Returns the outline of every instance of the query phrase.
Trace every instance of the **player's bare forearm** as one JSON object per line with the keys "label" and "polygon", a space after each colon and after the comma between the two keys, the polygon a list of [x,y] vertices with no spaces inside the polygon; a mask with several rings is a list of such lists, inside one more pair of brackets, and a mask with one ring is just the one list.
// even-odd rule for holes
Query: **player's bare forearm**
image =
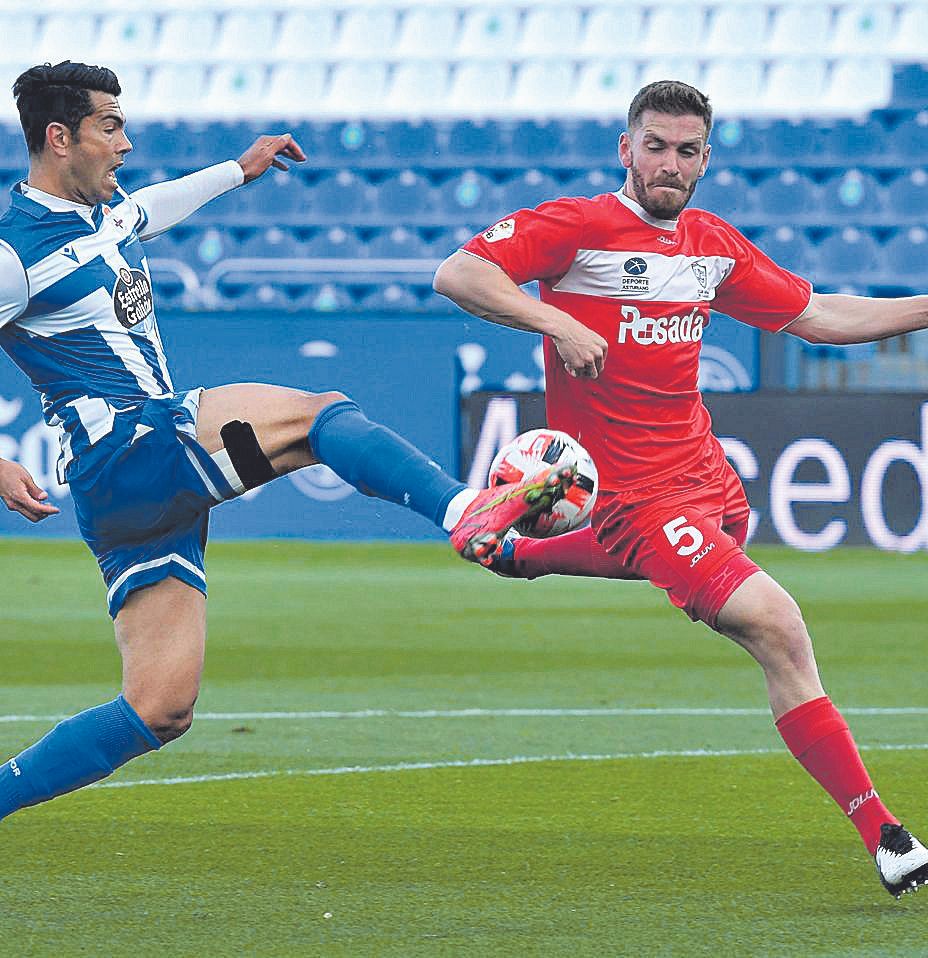
{"label": "player's bare forearm", "polygon": [[0,499],[10,511],[16,512],[33,522],[37,522],[57,513],[61,510],[45,501],[49,495],[37,485],[27,470],[17,463],[0,459]]}
{"label": "player's bare forearm", "polygon": [[804,313],[787,330],[809,342],[838,345],[846,345],[876,341],[928,328],[928,295],[892,299],[855,296],[843,294],[821,294],[815,293]]}
{"label": "player's bare forearm", "polygon": [[595,378],[602,370],[608,348],[604,338],[563,311],[533,298],[520,289],[504,271],[493,264],[459,250],[441,264],[433,280],[433,289],[449,298],[464,310],[482,319],[512,328],[539,333],[553,339],[568,371],[575,376],[580,375]]}
{"label": "player's bare forearm", "polygon": [[238,162],[244,172],[244,184],[259,177],[272,166],[283,171],[289,168],[282,158],[302,163],[306,158],[304,151],[288,132],[287,134],[261,136],[239,157]]}

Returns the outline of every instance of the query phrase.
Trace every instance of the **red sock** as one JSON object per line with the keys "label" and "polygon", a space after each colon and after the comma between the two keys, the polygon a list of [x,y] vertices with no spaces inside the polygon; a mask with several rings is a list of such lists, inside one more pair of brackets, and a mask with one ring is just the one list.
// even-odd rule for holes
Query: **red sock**
{"label": "red sock", "polygon": [[530,579],[549,574],[555,574],[620,579],[637,579],[641,577],[631,573],[613,556],[606,551],[593,534],[592,528],[588,527],[547,539],[518,538],[514,544],[514,556],[517,577]]}
{"label": "red sock", "polygon": [[880,826],[884,823],[898,824],[898,820],[890,814],[876,792],[846,723],[828,697],[824,696],[806,702],[784,714],[775,723],[790,751],[806,770],[831,796],[845,812],[860,834],[870,854],[874,854],[880,840]]}

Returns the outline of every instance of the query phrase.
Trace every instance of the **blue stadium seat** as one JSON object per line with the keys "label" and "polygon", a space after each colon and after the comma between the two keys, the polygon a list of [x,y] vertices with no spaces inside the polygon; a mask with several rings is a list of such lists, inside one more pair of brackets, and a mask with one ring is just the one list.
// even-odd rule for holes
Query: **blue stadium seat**
{"label": "blue stadium seat", "polygon": [[492,162],[508,152],[507,146],[499,124],[491,121],[481,122],[470,120],[460,120],[452,124],[448,133],[447,158],[462,163],[470,163],[476,160],[486,160]]}
{"label": "blue stadium seat", "polygon": [[502,196],[501,205],[507,210],[515,210],[525,208],[534,208],[543,202],[555,199],[563,195],[561,185],[553,176],[535,169],[531,169],[503,183],[501,187]]}
{"label": "blue stadium seat", "polygon": [[421,302],[413,287],[398,283],[390,283],[375,286],[360,295],[357,302],[358,308],[363,311],[378,312],[397,312],[402,313],[415,312],[421,310]]}
{"label": "blue stadium seat", "polygon": [[258,230],[242,242],[237,255],[250,258],[272,258],[276,260],[300,257],[304,255],[304,246],[293,232],[276,227]]}
{"label": "blue stadium seat", "polygon": [[725,169],[713,173],[711,165],[708,174],[698,185],[692,201],[692,205],[712,212],[740,227],[751,221],[755,213],[755,191],[744,175]]}
{"label": "blue stadium seat", "polygon": [[231,230],[210,227],[203,230],[193,230],[178,241],[175,248],[176,256],[188,264],[199,273],[204,273],[221,260],[225,260],[239,255],[240,244]]}
{"label": "blue stadium seat", "polygon": [[928,220],[928,170],[920,167],[909,172],[905,172],[889,183],[886,188],[887,209],[891,219],[896,222],[909,222],[922,223]]}
{"label": "blue stadium seat", "polygon": [[426,178],[411,170],[403,170],[388,177],[376,187],[376,209],[388,222],[397,219],[404,220],[433,213],[435,200],[433,187]]}
{"label": "blue stadium seat", "polygon": [[372,124],[356,121],[316,124],[316,143],[319,161],[337,166],[362,163],[376,159],[383,154],[379,145],[379,127]]}
{"label": "blue stadium seat", "polygon": [[843,167],[867,166],[874,162],[881,160],[886,148],[887,129],[879,117],[870,117],[862,120],[846,118],[840,119],[823,128],[824,159]]}
{"label": "blue stadium seat", "polygon": [[723,169],[734,166],[738,167],[763,165],[769,161],[766,154],[767,144],[764,124],[756,120],[731,118],[721,120],[716,123],[711,136],[712,148],[712,158],[710,168]]}
{"label": "blue stadium seat", "polygon": [[501,207],[498,188],[494,182],[487,177],[472,170],[466,170],[441,185],[436,194],[440,213],[453,218],[452,222],[466,221],[471,222],[491,219],[499,214]]}
{"label": "blue stadium seat", "polygon": [[887,137],[885,158],[901,166],[913,166],[922,164],[928,151],[928,109],[907,117],[890,130]]}
{"label": "blue stadium seat", "polygon": [[817,275],[818,267],[818,258],[817,247],[809,238],[803,230],[784,225],[779,227],[762,230],[754,240],[757,246],[778,264],[806,278],[811,278]]}
{"label": "blue stadium seat", "polygon": [[366,244],[367,255],[371,258],[396,259],[423,259],[431,257],[428,245],[416,231],[399,226],[391,229],[379,230]]}
{"label": "blue stadium seat", "polygon": [[791,225],[798,223],[813,225],[820,224],[822,217],[821,189],[811,178],[794,169],[786,169],[761,181],[755,188],[758,207],[758,216],[772,226],[784,224]]}
{"label": "blue stadium seat", "polygon": [[819,121],[807,120],[776,120],[763,128],[764,138],[766,142],[765,155],[779,166],[798,166],[820,162],[826,147],[826,138]]}
{"label": "blue stadium seat", "polygon": [[366,255],[366,248],[364,243],[355,231],[337,226],[332,228],[320,231],[306,241],[303,247],[303,255],[312,258],[335,258],[352,259],[361,258]]}
{"label": "blue stadium seat", "polygon": [[384,153],[393,161],[427,163],[439,156],[438,135],[435,125],[430,122],[417,122],[400,121],[387,124],[384,133]]}
{"label": "blue stadium seat", "polygon": [[848,227],[830,234],[822,241],[818,248],[819,266],[819,281],[831,285],[845,283],[853,283],[864,286],[879,282],[885,274],[885,262],[883,249],[870,232]]}
{"label": "blue stadium seat", "polygon": [[928,285],[928,229],[918,226],[901,230],[889,239],[884,249],[886,275],[890,282],[896,281],[901,285],[916,287],[921,293]]}
{"label": "blue stadium seat", "polygon": [[885,212],[885,192],[883,186],[872,173],[857,169],[851,169],[825,181],[823,187],[825,208],[830,218],[837,223],[845,222],[854,223],[871,223],[881,221]]}
{"label": "blue stadium seat", "polygon": [[136,151],[129,157],[129,163],[150,166],[167,166],[191,170],[215,161],[215,152],[210,158],[207,151],[215,148],[215,143],[207,143],[206,128],[201,124],[155,121],[150,121],[137,130],[133,127],[128,130]]}
{"label": "blue stadium seat", "polygon": [[588,120],[581,123],[569,131],[568,152],[571,161],[580,164],[604,165],[617,160],[617,145],[622,126],[614,122],[605,123],[597,120]]}
{"label": "blue stadium seat", "polygon": [[563,123],[535,120],[525,120],[517,123],[511,131],[510,144],[510,155],[514,164],[520,166],[550,165],[562,162],[565,150],[566,132]]}
{"label": "blue stadium seat", "polygon": [[562,196],[580,196],[593,197],[608,192],[613,192],[622,186],[622,176],[620,170],[602,170],[594,169],[568,180],[562,187]]}
{"label": "blue stadium seat", "polygon": [[11,124],[0,124],[0,165],[9,169],[26,169],[28,162],[28,157],[22,132],[20,128]]}
{"label": "blue stadium seat", "polygon": [[356,308],[355,301],[348,290],[339,283],[310,283],[293,299],[292,308],[296,310],[318,312],[350,312]]}
{"label": "blue stadium seat", "polygon": [[309,209],[314,217],[333,219],[338,222],[344,222],[345,217],[352,217],[362,212],[368,212],[371,207],[369,183],[349,170],[344,169],[332,174],[328,174],[310,187],[307,197]]}
{"label": "blue stadium seat", "polygon": [[434,258],[442,259],[450,255],[466,243],[484,227],[482,224],[476,226],[464,224],[455,227],[445,228],[429,238],[429,255]]}
{"label": "blue stadium seat", "polygon": [[223,307],[238,310],[259,310],[290,311],[294,309],[294,302],[279,285],[272,282],[242,284],[232,283],[219,285],[220,303]]}

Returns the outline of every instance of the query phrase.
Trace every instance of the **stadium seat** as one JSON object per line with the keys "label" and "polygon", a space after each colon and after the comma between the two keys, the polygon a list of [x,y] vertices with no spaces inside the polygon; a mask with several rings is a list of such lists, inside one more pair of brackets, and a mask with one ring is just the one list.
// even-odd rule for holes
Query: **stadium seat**
{"label": "stadium seat", "polygon": [[346,217],[369,211],[372,205],[368,183],[349,170],[343,169],[334,174],[327,175],[311,186],[308,192],[309,208],[314,217],[330,218],[340,222]]}
{"label": "stadium seat", "polygon": [[514,164],[520,166],[543,165],[547,163],[560,163],[564,158],[567,136],[563,122],[530,119],[519,121],[513,126],[511,133],[509,155]]}
{"label": "stadium seat", "polygon": [[369,258],[386,259],[426,259],[430,257],[430,251],[428,245],[417,232],[400,226],[389,229],[380,230],[366,242],[366,253]]}
{"label": "stadium seat", "polygon": [[755,214],[755,192],[745,177],[734,171],[725,168],[714,172],[710,166],[708,175],[698,184],[691,205],[710,211],[741,228],[753,219]]}
{"label": "stadium seat", "polygon": [[885,51],[890,45],[893,39],[895,23],[895,12],[891,4],[883,2],[851,3],[839,6],[836,11],[834,24],[830,33],[829,51],[839,56],[856,55],[872,55],[878,51]]}
{"label": "stadium seat", "polygon": [[[181,59],[201,59],[205,51],[214,50],[218,25],[218,17],[208,10],[195,10],[188,11],[173,10],[165,14],[161,23],[161,28],[155,54],[157,60],[169,63]],[[169,104],[176,112],[176,103],[184,102],[181,96]]]}
{"label": "stadium seat", "polygon": [[515,210],[525,208],[534,208],[543,202],[555,199],[562,195],[562,187],[552,176],[536,169],[531,169],[503,183],[501,187],[501,204],[507,210]]}
{"label": "stadium seat", "polygon": [[598,59],[605,60],[624,54],[638,54],[644,34],[645,14],[645,4],[635,4],[602,4],[592,7],[588,14],[585,27],[578,51],[583,61]]}
{"label": "stadium seat", "polygon": [[422,304],[413,287],[405,284],[395,283],[388,283],[374,286],[362,293],[357,302],[357,308],[365,312],[394,313],[407,313],[420,311]]}
{"label": "stadium seat", "polygon": [[826,2],[798,2],[786,3],[773,8],[773,22],[770,28],[766,50],[767,55],[792,57],[802,54],[822,54],[830,45],[832,16],[831,9]]}
{"label": "stadium seat", "polygon": [[735,2],[727,2],[710,10],[710,17],[703,52],[711,58],[731,56],[736,50],[739,57],[762,54],[768,38],[770,26],[770,14],[768,6],[755,3]]}
{"label": "stadium seat", "polygon": [[483,175],[472,170],[467,170],[453,177],[436,191],[439,212],[453,218],[452,222],[459,221],[487,221],[500,214],[499,191],[493,181]]}
{"label": "stadium seat", "polygon": [[405,170],[390,176],[376,187],[376,208],[383,218],[392,221],[420,217],[431,213],[434,208],[434,192],[431,184],[421,175],[411,170]]}
{"label": "stadium seat", "polygon": [[817,247],[802,230],[785,225],[761,231],[754,239],[756,245],[778,264],[803,277],[810,278],[817,276],[819,265]]}
{"label": "stadium seat", "polygon": [[[248,189],[234,195],[235,207],[243,216],[247,215],[256,220],[277,224],[304,215],[304,211],[314,198],[312,189],[307,189],[301,174],[270,170],[257,181],[251,184]],[[233,208],[230,204],[230,212],[234,218]]]}
{"label": "stadium seat", "polygon": [[262,112],[276,118],[292,118],[312,116],[316,104],[324,99],[326,88],[328,67],[322,62],[285,62],[276,64],[272,67]]}
{"label": "stadium seat", "polygon": [[[651,6],[645,34],[639,48],[641,55],[673,58],[681,55],[692,56],[694,51],[702,49],[706,33],[708,8],[701,3],[695,2],[656,4]],[[673,78],[678,75],[671,72],[664,74],[663,78]]]}
{"label": "stadium seat", "polygon": [[214,69],[208,81],[202,104],[202,111],[205,116],[231,118],[252,117],[262,115],[267,112],[267,102],[265,98],[267,90],[267,69],[262,65],[251,63],[223,63]]}
{"label": "stadium seat", "polygon": [[401,164],[408,162],[416,162],[427,163],[435,159],[439,154],[437,132],[435,124],[429,121],[415,122],[404,120],[387,123],[384,130],[384,152],[392,161]]}
{"label": "stadium seat", "polygon": [[693,57],[681,55],[675,56],[657,56],[642,63],[641,69],[638,78],[638,85],[643,86],[649,83],[661,80],[672,79],[683,81],[697,87],[701,87],[703,70],[701,62]]}
{"label": "stadium seat", "polygon": [[766,165],[787,167],[792,166],[819,166],[827,148],[827,137],[819,120],[793,119],[772,119],[766,124],[758,126],[758,131],[764,143],[761,149]]}
{"label": "stadium seat", "polygon": [[928,286],[928,231],[919,225],[901,230],[889,239],[884,249],[885,257],[885,267],[887,276],[903,284],[917,288],[920,293]]}
{"label": "stadium seat", "polygon": [[713,166],[723,168],[733,166],[739,167],[767,165],[770,161],[766,154],[767,144],[764,125],[756,120],[752,120],[727,117],[723,115],[714,124],[711,140],[713,149],[711,162]]}
{"label": "stadium seat", "polygon": [[888,106],[892,97],[893,85],[893,64],[886,58],[873,55],[869,57],[843,58],[834,63],[818,109],[830,113],[842,113],[858,115],[863,112]]}
{"label": "stadium seat", "polygon": [[909,60],[918,61],[923,59],[925,54],[925,38],[928,34],[928,4],[922,0],[911,0],[901,6],[895,28],[886,49],[887,55],[897,60]]}
{"label": "stadium seat", "polygon": [[324,112],[328,115],[348,117],[377,115],[380,111],[386,97],[388,72],[386,63],[382,61],[339,61],[333,68],[328,89],[325,98],[316,108],[318,112]]}
{"label": "stadium seat", "polygon": [[[153,13],[141,10],[124,12],[118,11],[109,12],[103,18],[98,35],[98,59],[108,64],[114,57],[123,62],[144,62],[149,59],[156,43],[157,21]],[[9,38],[1,24],[0,29],[7,43]]]}
{"label": "stadium seat", "polygon": [[293,60],[303,62],[313,62],[330,55],[336,39],[337,27],[337,16],[334,6],[318,6],[314,5],[307,8],[298,8],[285,11],[281,21],[276,43],[271,55],[274,62]]}
{"label": "stadium seat", "polygon": [[177,64],[164,64],[154,67],[150,76],[146,93],[141,109],[144,116],[152,118],[167,118],[176,116],[178,103],[183,103],[185,115],[189,117],[198,117],[203,115],[203,101],[207,87],[207,69],[200,63],[179,63]]}
{"label": "stadium seat", "polygon": [[845,222],[860,223],[878,222],[882,219],[885,211],[885,192],[883,186],[872,173],[856,169],[851,169],[826,181],[823,185],[823,201],[830,218],[837,223]]}
{"label": "stadium seat", "polygon": [[458,115],[499,116],[509,113],[513,68],[509,60],[491,60],[487,61],[465,61],[459,64],[455,70],[450,83],[445,112]]}
{"label": "stadium seat", "polygon": [[[36,62],[49,62],[53,64],[66,59],[94,63],[97,49],[97,19],[92,13],[75,11],[66,13],[53,13],[45,18],[34,51]],[[4,35],[3,42],[5,46],[8,41]]]}
{"label": "stadium seat", "polygon": [[276,42],[277,26],[277,17],[272,11],[251,8],[247,10],[232,10],[223,16],[219,30],[215,48],[208,51],[220,62],[241,62],[254,63],[257,53],[260,60],[267,52],[273,49]]}
{"label": "stadium seat", "polygon": [[754,111],[763,94],[765,74],[763,62],[758,58],[735,58],[714,60],[706,68],[700,87],[710,98],[714,109],[724,115],[747,115]]}
{"label": "stadium seat", "polygon": [[348,7],[343,11],[340,31],[332,54],[337,58],[346,60],[359,59],[378,59],[384,56],[385,51],[391,51],[397,31],[397,12],[392,5]]}
{"label": "stadium seat", "polygon": [[619,168],[614,171],[592,170],[568,180],[561,188],[561,194],[565,196],[581,196],[592,197],[621,189],[624,179],[623,175],[624,171]]}
{"label": "stadium seat", "polygon": [[764,94],[759,104],[760,109],[770,114],[783,116],[810,115],[819,111],[827,88],[827,63],[822,57],[809,56],[778,59],[771,65],[767,75]]}
{"label": "stadium seat", "polygon": [[555,116],[573,113],[573,91],[576,69],[573,61],[564,58],[531,60],[518,64],[509,105],[510,112],[524,116],[536,115]]}
{"label": "stadium seat", "polygon": [[581,35],[581,10],[575,4],[556,6],[543,4],[529,8],[521,25],[516,51],[518,57],[529,59],[534,57],[561,56],[567,51],[571,51],[576,47]]}
{"label": "stadium seat", "polygon": [[774,226],[785,224],[806,223],[820,226],[822,217],[821,188],[809,178],[793,169],[787,169],[767,177],[756,186],[756,193],[759,217]]}
{"label": "stadium seat", "polygon": [[241,243],[237,256],[244,258],[268,258],[277,261],[305,256],[304,245],[293,232],[275,226],[256,231]]}
{"label": "stadium seat", "polygon": [[628,107],[639,86],[638,69],[635,63],[626,59],[589,60],[581,65],[573,96],[573,108],[578,116],[612,117],[621,118],[627,114]]}
{"label": "stadium seat", "polygon": [[864,119],[856,118],[841,118],[822,127],[823,141],[823,156],[830,162],[842,167],[850,165],[865,165],[882,162],[886,153],[887,130],[882,121],[877,116]]}
{"label": "stadium seat", "polygon": [[303,255],[310,258],[335,259],[356,259],[363,258],[366,254],[366,246],[356,231],[338,226],[330,229],[322,230],[306,240],[303,246]]}
{"label": "stadium seat", "polygon": [[887,210],[891,221],[904,223],[908,222],[921,223],[928,221],[928,171],[924,168],[920,167],[909,172],[904,172],[888,184],[886,189]]}
{"label": "stadium seat", "polygon": [[[189,265],[199,274],[204,274],[218,262],[235,257],[239,255],[240,246],[231,230],[211,228],[188,231],[174,246],[173,252],[176,257]],[[154,251],[157,247],[152,247],[151,255],[155,255]]]}
{"label": "stadium seat", "polygon": [[837,284],[845,282],[856,283],[866,286],[883,276],[885,271],[882,249],[871,233],[851,227],[833,233],[825,238],[818,246],[819,274],[816,280],[829,284]]}
{"label": "stadium seat", "polygon": [[599,166],[618,163],[618,138],[626,123],[617,114],[614,120],[606,122],[594,119],[582,121],[568,130],[567,159],[573,164],[579,166]]}
{"label": "stadium seat", "polygon": [[494,121],[460,120],[452,123],[448,133],[447,154],[448,158],[456,162],[470,163],[477,161],[491,161],[503,153],[506,147],[500,125]]}
{"label": "stadium seat", "polygon": [[449,54],[456,44],[461,15],[458,7],[436,3],[419,6],[414,6],[406,12],[400,23],[394,48],[394,56],[401,62],[408,59],[440,57],[444,54]]}
{"label": "stadium seat", "polygon": [[466,243],[482,229],[488,225],[483,223],[477,226],[461,225],[455,227],[442,229],[429,239],[429,254],[431,258],[443,259],[450,255]]}
{"label": "stadium seat", "polygon": [[366,165],[368,161],[382,161],[382,154],[379,149],[378,141],[381,125],[359,120],[351,120],[346,122],[337,122],[314,124],[316,142],[319,151],[316,158],[319,162],[338,167],[346,165],[355,166]]}
{"label": "stadium seat", "polygon": [[290,311],[295,309],[295,303],[280,286],[271,281],[246,283],[222,283],[219,288],[221,307],[238,310],[261,310]]}
{"label": "stadium seat", "polygon": [[463,20],[454,52],[456,58],[496,59],[501,56],[510,57],[518,42],[519,16],[516,7],[503,5],[476,5],[463,10]]}
{"label": "stadium seat", "polygon": [[350,312],[356,308],[356,303],[346,288],[339,284],[326,282],[320,283],[307,284],[305,288],[292,302],[292,309],[301,311],[326,312]]}
{"label": "stadium seat", "polygon": [[410,117],[438,115],[444,112],[450,81],[450,67],[446,61],[432,60],[411,60],[396,64],[384,102],[384,110],[391,115]]}
{"label": "stadium seat", "polygon": [[896,164],[905,167],[920,165],[928,154],[928,110],[922,110],[916,114],[904,118],[888,132],[884,157]]}

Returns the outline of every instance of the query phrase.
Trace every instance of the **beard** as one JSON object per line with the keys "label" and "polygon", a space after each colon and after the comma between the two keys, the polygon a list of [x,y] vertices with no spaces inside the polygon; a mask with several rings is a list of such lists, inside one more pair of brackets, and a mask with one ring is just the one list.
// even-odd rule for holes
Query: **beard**
{"label": "beard", "polygon": [[[632,165],[629,171],[635,195],[634,197],[649,215],[657,219],[671,220],[676,219],[688,203],[693,195],[696,185],[696,180],[687,188],[680,189],[668,194],[664,193],[659,198],[648,193],[642,175],[636,166]],[[682,181],[676,186],[684,187]]]}

